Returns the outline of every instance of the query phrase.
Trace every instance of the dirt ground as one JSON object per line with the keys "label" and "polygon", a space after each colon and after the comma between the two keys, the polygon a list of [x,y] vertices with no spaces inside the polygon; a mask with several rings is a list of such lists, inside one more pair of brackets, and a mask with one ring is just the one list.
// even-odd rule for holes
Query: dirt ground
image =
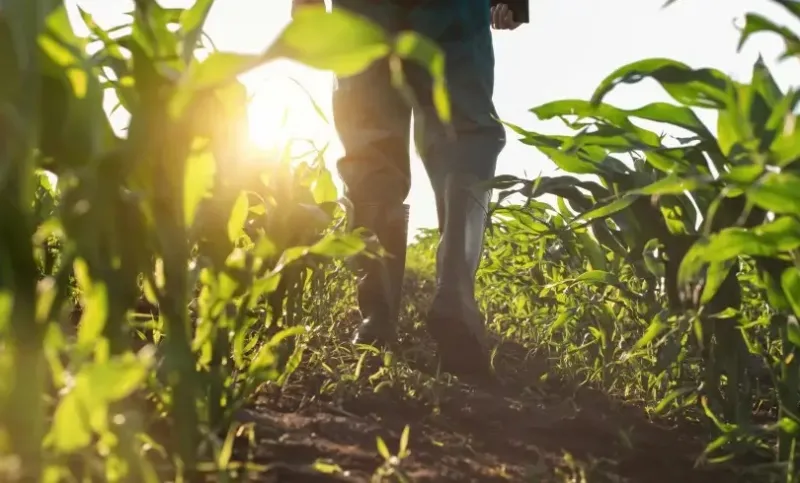
{"label": "dirt ground", "polygon": [[[244,422],[252,423],[256,443],[249,448],[249,459],[265,466],[266,471],[251,474],[250,481],[279,482],[387,481],[456,482],[674,482],[745,481],[731,470],[719,467],[698,469],[694,464],[704,445],[702,428],[652,422],[642,410],[611,399],[602,393],[557,380],[543,360],[528,356],[527,348],[505,341],[495,355],[497,382],[465,383],[447,375],[435,375],[433,347],[420,329],[404,340],[394,367],[369,379],[382,366],[379,355],[358,363],[358,352],[345,356],[333,348],[347,345],[331,341],[304,363],[283,388],[267,387],[241,417]],[[395,455],[404,426],[409,425],[409,456],[393,466],[406,478],[372,479],[385,460],[378,452],[375,438],[382,437],[391,453]],[[345,371],[361,365],[360,377],[347,379]],[[239,449],[237,456],[243,458],[245,449]]]}

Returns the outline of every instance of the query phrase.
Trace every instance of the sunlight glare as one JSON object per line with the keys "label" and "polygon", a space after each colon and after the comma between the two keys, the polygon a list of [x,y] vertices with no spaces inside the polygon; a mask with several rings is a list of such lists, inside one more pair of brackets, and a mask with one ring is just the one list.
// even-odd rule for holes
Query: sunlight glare
{"label": "sunlight glare", "polygon": [[283,150],[289,143],[298,144],[301,151],[308,151],[308,144],[300,141],[309,141],[321,147],[331,140],[331,128],[326,121],[327,112],[323,118],[316,110],[312,101],[304,90],[289,79],[284,82],[271,82],[255,89],[248,109],[249,119],[249,136],[255,147],[266,150]]}

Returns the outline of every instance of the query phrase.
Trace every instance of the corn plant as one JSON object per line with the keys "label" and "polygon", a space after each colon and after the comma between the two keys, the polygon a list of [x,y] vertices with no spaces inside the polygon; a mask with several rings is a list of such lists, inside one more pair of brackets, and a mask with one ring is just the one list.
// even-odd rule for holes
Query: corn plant
{"label": "corn plant", "polygon": [[[505,190],[500,199],[518,194],[529,200],[523,209],[530,212],[531,201],[544,194],[556,194],[570,206],[565,223],[577,235],[590,228],[594,239],[604,246],[599,255],[594,244],[587,244],[585,271],[595,269],[621,255],[650,286],[661,282],[672,321],[683,326],[679,332],[662,318],[654,320],[640,343],[663,342],[662,334],[672,331],[679,335],[668,367],[693,355],[700,356],[701,384],[687,387],[676,386],[664,401],[693,398],[699,388],[704,411],[723,433],[708,449],[717,450],[731,442],[751,442],[778,431],[778,458],[792,479],[800,377],[795,355],[797,345],[798,285],[797,247],[800,207],[797,203],[797,130],[794,114],[798,99],[795,88],[782,92],[761,58],[754,65],[750,83],[737,82],[715,69],[696,69],[671,59],[645,59],[620,68],[602,81],[589,101],[573,100],[556,101],[531,109],[540,119],[560,118],[578,132],[569,136],[546,135],[511,126],[525,142],[547,155],[560,169],[581,177],[557,176],[529,181],[506,177],[495,180],[495,185]],[[757,426],[751,419],[756,373],[750,355],[763,356],[775,379],[779,417],[775,425]],[[626,111],[602,102],[610,90],[646,78],[655,79],[678,104],[654,103]],[[788,47],[784,57],[797,56],[797,35],[762,17],[750,14],[740,44],[756,32],[768,31],[780,34]],[[717,132],[713,132],[693,113],[694,108],[715,109],[718,113]],[[685,134],[663,136],[633,123],[637,119],[660,123]],[[744,312],[743,292],[751,303],[754,290],[769,309]],[[777,0],[796,17],[800,14],[795,2]],[[563,233],[563,227],[539,228],[542,233]]]}
{"label": "corn plant", "polygon": [[[291,343],[304,329],[299,319],[304,301],[312,295],[310,281],[324,260],[351,256],[365,249],[365,240],[330,223],[340,212],[330,174],[320,162],[294,164],[285,158],[271,171],[269,163],[247,164],[253,153],[241,135],[246,131],[247,92],[236,76],[273,59],[286,57],[345,75],[355,73],[388,54],[424,62],[436,78],[443,120],[449,116],[439,51],[426,40],[406,32],[393,39],[366,20],[346,13],[307,9],[260,55],[208,51],[203,26],[213,1],[199,0],[187,9],[168,9],[151,0],[136,1],[128,24],[105,31],[84,11],[80,12],[91,38],[79,38],[72,29],[64,2],[52,0],[17,0],[0,5],[0,209],[0,249],[4,266],[0,278],[0,408],[0,470],[5,480],[159,481],[168,474],[195,475],[206,459],[229,460],[222,442],[238,406],[264,382],[279,379],[295,366],[302,348]],[[102,101],[110,90],[131,118],[123,135],[114,134]]]}

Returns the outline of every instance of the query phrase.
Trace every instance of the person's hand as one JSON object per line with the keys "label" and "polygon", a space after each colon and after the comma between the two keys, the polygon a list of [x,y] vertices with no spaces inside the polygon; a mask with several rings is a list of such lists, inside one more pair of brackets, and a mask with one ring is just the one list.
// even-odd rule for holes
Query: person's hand
{"label": "person's hand", "polygon": [[521,23],[514,21],[511,9],[505,4],[498,4],[498,5],[491,7],[491,24],[493,29],[500,30],[513,30],[519,27]]}
{"label": "person's hand", "polygon": [[308,6],[320,6],[325,7],[325,0],[292,0],[291,14],[293,18],[298,10],[299,9]]}

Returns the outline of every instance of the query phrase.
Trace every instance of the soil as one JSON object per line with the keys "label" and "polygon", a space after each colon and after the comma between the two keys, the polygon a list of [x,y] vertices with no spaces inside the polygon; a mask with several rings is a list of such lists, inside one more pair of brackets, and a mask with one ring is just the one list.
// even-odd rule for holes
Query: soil
{"label": "soil", "polygon": [[[256,444],[237,446],[236,457],[264,465],[263,471],[250,474],[249,481],[300,482],[369,481],[384,461],[376,447],[376,437],[381,437],[392,454],[396,453],[404,426],[410,426],[409,456],[397,465],[407,480],[389,479],[371,481],[460,482],[581,482],[585,481],[698,483],[719,480],[730,482],[745,481],[736,471],[720,466],[696,467],[695,462],[708,438],[708,431],[687,423],[672,424],[650,420],[642,409],[619,402],[600,392],[558,380],[543,358],[529,356],[529,350],[518,344],[503,341],[494,359],[497,380],[493,382],[465,382],[446,375],[436,376],[432,345],[420,328],[407,335],[398,353],[407,370],[377,391],[368,383],[347,385],[337,391],[326,391],[338,368],[356,366],[358,354],[339,360],[327,359],[328,371],[320,363],[303,363],[283,388],[267,387],[242,415],[242,421],[252,423]],[[364,368],[361,379],[376,371],[381,362],[375,357],[377,364]]]}

